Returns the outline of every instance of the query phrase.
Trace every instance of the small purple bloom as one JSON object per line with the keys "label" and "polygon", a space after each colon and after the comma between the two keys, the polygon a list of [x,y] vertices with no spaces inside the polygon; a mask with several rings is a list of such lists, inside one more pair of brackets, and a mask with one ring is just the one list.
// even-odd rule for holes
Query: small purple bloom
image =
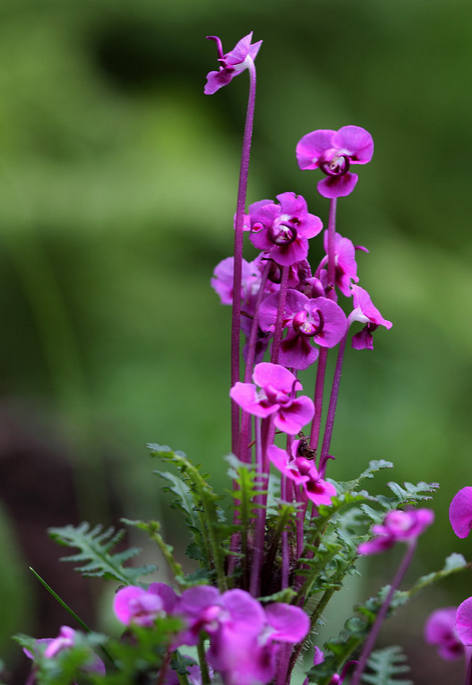
{"label": "small purple bloom", "polygon": [[[61,626],[59,634],[56,638],[43,638],[36,640],[36,645],[47,645],[44,654],[44,658],[54,658],[62,651],[70,648],[74,646],[76,642],[76,637],[77,631],[68,626]],[[87,671],[105,675],[106,671],[105,666],[101,659],[91,651],[91,660],[83,669]],[[23,651],[28,658],[34,661],[36,656],[29,650],[24,647]]]}
{"label": "small purple bloom", "polygon": [[349,171],[351,164],[366,164],[371,160],[374,147],[372,137],[366,130],[360,127],[351,125],[343,127],[337,131],[333,130],[317,130],[307,134],[298,142],[296,149],[297,160],[301,169],[315,169],[319,167],[328,177],[319,182],[317,187],[320,194],[327,198],[334,198],[349,195],[353,190],[358,180],[358,176]]}
{"label": "small purple bloom", "polygon": [[359,545],[358,549],[358,553],[362,555],[367,555],[376,554],[391,548],[396,542],[400,541],[407,542],[415,539],[434,521],[434,513],[432,510],[421,508],[423,509],[398,510],[392,511],[387,514],[382,525],[374,525],[371,529],[375,536],[372,540]]}
{"label": "small purple bloom", "polygon": [[472,646],[472,597],[470,597],[461,603],[457,609],[455,627],[456,633],[459,639],[464,646]]}
{"label": "small purple bloom", "polygon": [[244,411],[261,418],[266,418],[273,415],[275,428],[295,436],[314,416],[314,406],[312,400],[306,396],[294,397],[295,390],[302,389],[301,384],[293,374],[281,365],[264,362],[255,365],[253,376],[254,383],[244,383],[238,382],[230,389],[230,396]]}
{"label": "small purple bloom", "polygon": [[207,81],[204,88],[204,93],[208,95],[213,94],[223,87],[229,84],[233,78],[247,69],[250,61],[254,62],[263,40],[251,44],[253,32],[251,32],[238,42],[232,50],[224,54],[220,38],[216,36],[207,36],[207,38],[216,42],[218,57],[218,61],[220,64],[218,71],[210,71],[207,75]]}
{"label": "small purple bloom", "polygon": [[467,486],[458,491],[451,502],[449,510],[449,516],[451,525],[455,534],[460,538],[466,538],[469,534],[472,527],[472,487]]}
{"label": "small purple bloom", "polygon": [[427,643],[437,645],[439,655],[446,660],[454,660],[462,656],[464,649],[462,642],[459,639],[455,629],[457,611],[455,607],[447,607],[433,612],[429,617],[425,625],[425,639]]}
{"label": "small purple bloom", "polygon": [[[297,290],[287,289],[285,308],[283,314],[283,325],[290,327],[287,337],[282,341],[279,358],[280,363],[288,367],[299,369],[308,368],[316,359],[319,351],[310,344],[311,340],[319,346],[331,348],[338,344],[347,330],[347,319],[342,309],[334,302],[328,298],[322,297],[311,299]],[[270,332],[274,330],[278,312],[278,295],[274,294],[265,299],[262,303],[259,312],[259,324],[262,331]]]}
{"label": "small purple bloom", "polygon": [[[357,283],[359,279],[357,275],[357,265],[355,257],[355,253],[356,249],[361,249],[365,250],[365,248],[356,248],[351,240],[335,232],[334,250],[335,270],[335,283],[343,295],[350,298],[352,294],[351,289],[352,281]],[[328,258],[326,255],[322,260],[318,268],[316,273],[327,286],[327,264]],[[326,254],[328,251],[328,232],[324,231],[324,247]]]}
{"label": "small purple bloom", "polygon": [[251,229],[250,239],[254,246],[262,250],[268,251],[270,258],[282,266],[289,266],[306,259],[308,252],[308,239],[317,235],[322,229],[322,222],[318,217],[308,212],[306,202],[303,197],[292,192],[285,192],[276,196],[279,204],[266,200],[256,202],[249,207],[249,214]]}
{"label": "small purple bloom", "polygon": [[277,469],[297,485],[301,485],[306,496],[312,501],[315,506],[326,505],[331,505],[332,497],[336,496],[336,489],[332,484],[322,478],[317,469],[314,461],[302,456],[299,451],[300,444],[301,440],[297,440],[292,443],[290,455],[284,450],[272,444],[268,449],[268,455],[270,460]]}
{"label": "small purple bloom", "polygon": [[379,311],[373,304],[368,292],[360,286],[352,285],[353,302],[354,308],[348,318],[349,324],[355,321],[366,324],[360,333],[355,334],[352,339],[352,347],[355,349],[373,349],[373,340],[372,333],[381,325],[388,329],[392,328],[392,323],[384,318]]}
{"label": "small purple bloom", "polygon": [[176,605],[178,600],[177,596],[170,586],[163,583],[152,583],[147,590],[137,586],[128,586],[119,590],[114,597],[114,612],[119,621],[126,625],[133,623],[142,626],[149,627],[153,625],[156,618],[166,613],[172,613]]}
{"label": "small purple bloom", "polygon": [[[227,305],[232,305],[233,301],[233,283],[234,261],[233,257],[224,258],[215,268],[211,280],[211,286],[219,296],[222,304]],[[261,279],[260,268],[260,263],[255,260],[250,263],[243,259],[242,264],[241,298],[245,299],[257,293],[259,289]]]}

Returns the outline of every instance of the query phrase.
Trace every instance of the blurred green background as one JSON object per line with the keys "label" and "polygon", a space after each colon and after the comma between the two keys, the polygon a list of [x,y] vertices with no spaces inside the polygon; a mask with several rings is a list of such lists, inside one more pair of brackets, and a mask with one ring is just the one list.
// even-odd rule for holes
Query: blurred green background
{"label": "blurred green background", "polygon": [[[335,433],[333,477],[352,477],[371,458],[385,457],[396,462],[395,479],[440,481],[442,489],[434,502],[438,521],[421,543],[415,572],[438,566],[453,549],[470,555],[472,542],[454,539],[446,512],[453,493],[472,481],[470,400],[472,371],[470,192],[472,143],[470,81],[472,50],[472,6],[468,0],[315,0],[240,2],[132,0],[2,0],[0,7],[0,182],[1,424],[10,437],[0,443],[3,511],[1,521],[2,561],[0,599],[4,614],[0,647],[13,664],[9,632],[21,630],[44,635],[37,620],[35,587],[25,568],[31,562],[26,541],[34,535],[39,549],[52,550],[54,564],[61,551],[48,547],[44,527],[84,518],[114,523],[119,516],[165,518],[174,545],[182,540],[181,526],[166,506],[144,446],[149,441],[168,443],[187,452],[225,485],[222,455],[228,452],[228,391],[229,309],[221,307],[208,282],[215,264],[232,252],[232,227],[247,84],[246,74],[212,97],[202,96],[205,73],[216,66],[215,44],[203,40],[206,34],[220,34],[226,50],[251,29],[264,43],[257,60],[258,90],[248,201],[254,201],[289,189],[306,195],[312,211],[327,220],[327,202],[314,193],[318,174],[298,171],[294,153],[296,143],[307,131],[355,123],[373,132],[376,148],[373,163],[361,169],[356,193],[338,204],[338,230],[372,251],[359,257],[361,281],[394,328],[377,334],[375,353],[350,351],[347,357]],[[422,622],[432,608],[461,602],[471,591],[470,576],[418,599],[396,625],[413,661],[415,682],[441,682],[438,673],[452,673],[421,641]],[[344,601],[355,600],[387,581],[396,555],[373,561],[369,575]],[[81,502],[56,511],[53,492],[63,491],[64,468]],[[37,465],[49,451],[51,468],[42,475]],[[313,383],[312,372],[305,375],[306,389]],[[314,240],[313,261],[322,253]],[[28,533],[31,519],[42,526]]]}

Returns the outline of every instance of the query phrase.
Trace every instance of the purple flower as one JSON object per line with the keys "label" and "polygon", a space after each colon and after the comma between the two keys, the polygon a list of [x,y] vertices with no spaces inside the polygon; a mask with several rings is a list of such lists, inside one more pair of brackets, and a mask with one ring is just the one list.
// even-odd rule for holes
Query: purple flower
{"label": "purple flower", "polygon": [[337,131],[331,130],[317,130],[307,134],[298,142],[296,149],[297,160],[301,169],[315,169],[319,167],[328,177],[319,182],[317,186],[319,194],[327,198],[334,198],[348,195],[353,191],[358,179],[358,175],[349,171],[351,164],[366,164],[371,160],[374,147],[372,137],[366,130],[360,127],[351,125],[343,127]]}
{"label": "purple flower", "polygon": [[469,534],[472,527],[472,487],[468,486],[458,491],[451,502],[449,510],[449,517],[454,533],[460,538],[466,538]]}
{"label": "purple flower", "polygon": [[[36,640],[36,645],[46,645],[44,652],[44,658],[53,658],[62,651],[70,648],[74,646],[76,642],[77,631],[68,626],[61,626],[59,634],[56,638],[43,638]],[[91,657],[90,662],[83,669],[87,671],[105,675],[106,671],[105,666],[101,659],[91,651]],[[29,650],[24,647],[23,651],[28,658],[34,661],[36,656]],[[34,679],[34,670],[32,676]]]}
{"label": "purple flower", "polygon": [[384,319],[379,311],[373,304],[369,294],[366,290],[356,285],[352,285],[353,302],[354,308],[348,319],[350,325],[354,321],[366,324],[360,333],[355,334],[352,339],[352,347],[355,349],[373,349],[373,340],[372,333],[381,325],[388,329],[392,328],[392,324],[389,320]]}
{"label": "purple flower", "polygon": [[455,626],[456,634],[459,639],[464,646],[472,646],[472,597],[470,597],[461,603],[457,609]]}
{"label": "purple flower", "polygon": [[456,620],[456,607],[447,607],[433,612],[429,617],[425,625],[425,631],[424,633],[426,642],[438,646],[438,652],[441,657],[446,660],[453,660],[461,657],[464,651],[463,645],[459,639],[455,628]]}
{"label": "purple flower", "polygon": [[270,460],[278,470],[297,485],[301,485],[305,493],[306,497],[312,501],[315,506],[326,505],[330,506],[332,497],[336,496],[336,489],[332,484],[321,478],[319,473],[313,460],[310,460],[300,454],[300,440],[296,440],[292,444],[290,455],[284,450],[272,444],[268,449],[268,455]]}
{"label": "purple flower", "polygon": [[[335,283],[344,296],[349,297],[352,295],[351,289],[352,281],[357,283],[359,279],[357,275],[357,264],[355,258],[355,250],[364,248],[356,248],[352,241],[338,233],[335,233],[334,251],[335,267]],[[325,285],[327,285],[327,263],[328,259],[327,254],[322,260],[317,270],[317,274]],[[324,231],[324,247],[326,254],[328,250],[328,232]]]}
{"label": "purple flower", "polygon": [[408,542],[417,538],[434,520],[434,511],[422,508],[417,510],[412,509],[408,510],[397,510],[390,512],[386,515],[382,525],[374,525],[371,529],[375,536],[372,540],[359,545],[358,550],[359,554],[366,555],[377,554],[390,548],[398,541]]}
{"label": "purple flower", "polygon": [[[296,369],[304,369],[310,366],[316,359],[319,351],[310,344],[311,340],[320,346],[329,348],[337,345],[344,335],[347,328],[347,319],[342,309],[334,302],[324,297],[310,299],[305,295],[297,290],[287,289],[285,308],[283,314],[283,326],[289,326],[289,333],[281,344],[279,359],[281,364]],[[278,295],[268,296],[261,304],[259,312],[259,324],[262,331],[271,332],[275,329],[278,309]]]}
{"label": "purple flower", "polygon": [[114,612],[119,621],[126,625],[133,623],[146,627],[151,627],[154,623],[157,617],[168,613],[172,613],[176,606],[178,600],[177,596],[170,586],[163,583],[152,583],[147,590],[137,586],[128,586],[119,590],[114,597]]}
{"label": "purple flower", "polygon": [[262,40],[255,43],[251,43],[253,32],[251,32],[238,42],[232,50],[224,54],[220,38],[216,36],[207,36],[207,38],[216,42],[218,57],[218,61],[220,64],[218,71],[210,71],[207,75],[207,81],[204,88],[204,93],[208,95],[213,94],[222,87],[227,85],[231,82],[233,78],[247,69],[250,61],[254,61],[262,44]]}
{"label": "purple flower", "polygon": [[261,362],[255,366],[253,376],[254,383],[244,383],[238,382],[231,388],[230,393],[231,398],[248,413],[263,418],[273,416],[275,428],[295,436],[314,416],[314,406],[312,400],[306,396],[294,397],[295,390],[302,389],[301,384],[292,373],[280,365],[266,362]]}
{"label": "purple flower", "polygon": [[[211,280],[211,285],[220,298],[222,304],[230,306],[233,302],[233,283],[234,261],[233,257],[224,258],[215,268]],[[256,294],[259,289],[261,278],[260,268],[260,263],[255,260],[250,263],[243,259],[242,262],[242,277],[241,298],[244,299]]]}
{"label": "purple flower", "polygon": [[308,251],[308,239],[317,235],[322,229],[322,222],[318,217],[308,212],[306,202],[303,197],[292,192],[286,192],[276,196],[280,204],[265,200],[257,202],[249,206],[249,214],[251,229],[250,241],[258,248],[269,252],[269,256],[276,262],[283,266],[289,266],[307,258]]}

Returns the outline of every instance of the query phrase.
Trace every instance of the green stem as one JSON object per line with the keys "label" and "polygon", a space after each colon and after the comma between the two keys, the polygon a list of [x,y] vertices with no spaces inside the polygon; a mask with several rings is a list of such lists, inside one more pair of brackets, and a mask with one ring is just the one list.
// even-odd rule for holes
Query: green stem
{"label": "green stem", "polygon": [[43,586],[56,601],[65,609],[80,626],[84,631],[88,633],[92,632],[92,630],[75,612],[49,585],[31,566],[29,569],[35,577]]}
{"label": "green stem", "polygon": [[201,681],[202,685],[211,685],[211,683],[208,668],[206,661],[206,658],[204,644],[204,639],[205,638],[201,637],[198,644],[197,648],[201,674]]}

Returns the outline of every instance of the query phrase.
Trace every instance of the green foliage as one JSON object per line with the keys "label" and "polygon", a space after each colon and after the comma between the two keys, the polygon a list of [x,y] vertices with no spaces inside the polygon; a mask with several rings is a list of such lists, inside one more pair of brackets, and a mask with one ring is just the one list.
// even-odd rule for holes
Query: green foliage
{"label": "green foliage", "polygon": [[193,536],[193,544],[189,547],[188,551],[193,558],[197,558],[209,573],[214,572],[220,590],[227,590],[227,582],[224,571],[224,558],[229,538],[233,529],[226,524],[224,515],[218,503],[220,499],[199,469],[188,460],[185,454],[173,450],[169,447],[156,444],[148,444],[151,454],[173,464],[179,472],[180,478],[170,472],[155,472],[172,484],[168,489],[171,493],[177,495],[176,505],[185,512],[187,524]]}
{"label": "green foliage", "polygon": [[111,527],[104,531],[100,524],[91,529],[89,524],[85,522],[76,527],[70,525],[59,528],[50,528],[48,532],[54,541],[62,545],[79,549],[80,552],[63,558],[60,560],[81,563],[74,569],[86,576],[102,577],[115,580],[126,585],[137,584],[140,578],[151,573],[155,570],[155,565],[148,565],[140,567],[123,566],[125,562],[136,556],[140,550],[136,548],[130,548],[118,553],[110,553],[111,549],[116,546],[123,537],[125,531],[121,530],[117,531]]}
{"label": "green foliage", "polygon": [[[317,685],[329,685],[332,674],[338,672],[355,651],[365,640],[388,593],[390,586],[384,586],[377,595],[370,598],[364,603],[355,607],[355,614],[347,620],[341,633],[335,638],[327,641],[324,646],[326,658],[322,664],[312,668],[308,674],[309,682],[317,683]],[[397,609],[404,605],[421,590],[433,584],[469,567],[462,555],[452,554],[445,561],[444,567],[438,571],[419,578],[409,590],[395,592],[389,609],[388,616],[392,615]]]}
{"label": "green foliage", "polygon": [[368,661],[368,666],[371,672],[363,674],[362,682],[372,685],[413,685],[413,681],[396,678],[410,672],[410,668],[406,662],[407,658],[400,646],[391,646],[383,649],[374,651],[371,655]]}

